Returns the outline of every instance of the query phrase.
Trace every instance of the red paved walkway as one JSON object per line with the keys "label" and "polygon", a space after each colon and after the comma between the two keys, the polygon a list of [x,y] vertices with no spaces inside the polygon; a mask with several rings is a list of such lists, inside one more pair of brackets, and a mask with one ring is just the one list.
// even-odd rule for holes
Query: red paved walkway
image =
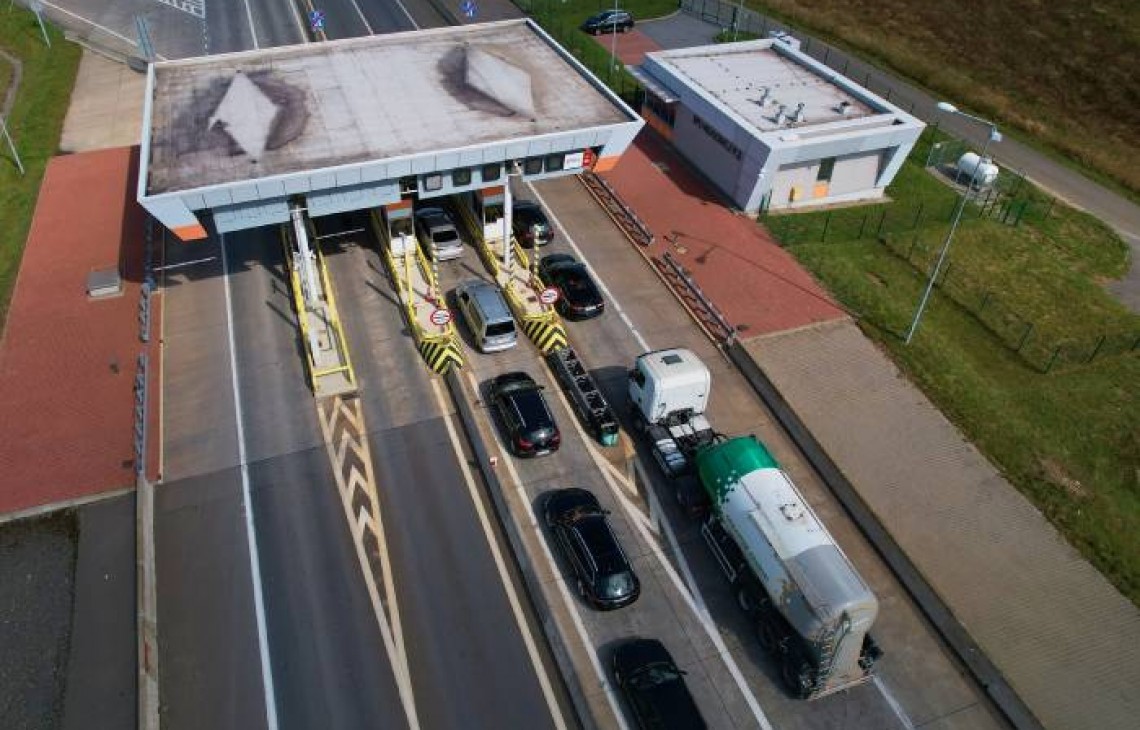
{"label": "red paved walkway", "polygon": [[[142,261],[144,215],[135,201],[137,148],[121,148],[54,158],[47,167],[0,347],[0,479],[0,514],[133,485],[133,383],[140,349],[138,316]],[[124,291],[120,297],[90,302],[85,294],[88,271],[113,266],[122,260]],[[157,447],[157,395],[151,396],[151,447]],[[151,353],[151,394],[157,394],[158,355]],[[153,298],[152,343],[158,340],[159,301]]]}
{"label": "red paved walkway", "polygon": [[658,256],[670,250],[744,338],[846,317],[844,313],[815,280],[750,217],[734,214],[659,136],[645,128],[612,172],[603,174],[621,198],[653,231],[657,239],[647,253]]}
{"label": "red paved walkway", "polygon": [[[616,34],[616,49],[619,60],[625,65],[638,65],[642,63],[647,52],[661,50],[660,46],[648,36],[635,29],[622,34]],[[604,34],[593,38],[609,52],[615,39],[614,35]]]}

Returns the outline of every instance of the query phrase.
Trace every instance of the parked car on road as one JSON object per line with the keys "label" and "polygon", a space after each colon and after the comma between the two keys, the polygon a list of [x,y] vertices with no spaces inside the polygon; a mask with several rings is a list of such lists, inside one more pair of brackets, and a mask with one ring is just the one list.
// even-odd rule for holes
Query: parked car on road
{"label": "parked car on road", "polygon": [[521,246],[528,249],[550,243],[554,237],[554,231],[545,213],[537,202],[526,200],[516,200],[512,207],[512,225],[514,236]]}
{"label": "parked car on road", "polygon": [[543,511],[545,521],[557,545],[574,572],[578,593],[593,606],[602,610],[618,609],[636,601],[640,592],[639,581],[607,520],[607,512],[602,509],[595,495],[586,489],[568,488],[551,492],[544,501]]}
{"label": "parked car on road", "polygon": [[683,679],[684,672],[679,669],[662,643],[654,639],[635,638],[621,644],[614,651],[612,661],[613,675],[637,721],[638,727],[644,730],[704,730],[708,727]]}
{"label": "parked car on road", "polygon": [[560,431],[542,394],[542,387],[524,372],[510,372],[496,377],[491,384],[490,391],[492,402],[507,431],[509,447],[516,456],[527,457],[550,454],[560,447]]}
{"label": "parked car on road", "polygon": [[422,249],[428,258],[443,261],[461,257],[463,252],[462,240],[452,217],[446,209],[436,206],[426,206],[416,210],[414,215],[416,232]]}
{"label": "parked car on road", "polygon": [[602,33],[624,33],[634,27],[634,20],[629,11],[609,9],[600,12],[588,18],[581,26],[581,30],[594,35]]}
{"label": "parked car on road", "polygon": [[481,352],[490,353],[505,350],[516,345],[518,337],[514,319],[500,290],[497,286],[481,280],[471,280],[460,283],[455,290],[456,303],[471,333],[477,347]]}
{"label": "parked car on road", "polygon": [[541,260],[539,267],[540,278],[546,283],[557,288],[561,294],[555,305],[561,315],[572,320],[583,320],[599,316],[604,312],[605,304],[601,291],[591,276],[586,266],[569,254],[550,254]]}

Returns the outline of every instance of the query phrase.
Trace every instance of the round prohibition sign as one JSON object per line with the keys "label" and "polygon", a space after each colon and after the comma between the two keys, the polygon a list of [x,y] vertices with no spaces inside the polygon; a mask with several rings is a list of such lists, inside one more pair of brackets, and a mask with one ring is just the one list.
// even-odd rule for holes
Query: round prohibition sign
{"label": "round prohibition sign", "polygon": [[440,308],[434,310],[430,315],[430,319],[431,323],[437,326],[443,326],[449,324],[452,319],[452,313],[447,309]]}
{"label": "round prohibition sign", "polygon": [[560,294],[557,288],[553,287],[547,287],[540,292],[539,299],[543,304],[549,305],[555,303],[560,298]]}

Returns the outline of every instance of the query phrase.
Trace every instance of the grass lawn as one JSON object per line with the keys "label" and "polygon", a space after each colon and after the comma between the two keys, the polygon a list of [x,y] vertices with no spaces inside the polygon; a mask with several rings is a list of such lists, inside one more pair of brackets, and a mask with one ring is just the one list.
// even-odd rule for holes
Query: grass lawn
{"label": "grass lawn", "polygon": [[[21,177],[6,145],[0,141],[0,321],[6,318],[7,307],[18,269],[44,170],[49,159],[57,153],[62,126],[77,71],[80,54],[79,46],[65,41],[56,29],[49,27],[52,47],[46,48],[34,15],[17,7],[0,13],[0,47],[23,63],[23,75],[14,106],[7,124],[27,173]],[[0,82],[5,78],[0,71]]]}
{"label": "grass lawn", "polygon": [[918,0],[749,0],[746,5],[804,28],[818,36],[851,49],[1008,128],[1014,128],[1119,184],[1136,199],[1140,198],[1140,170],[1133,162],[1140,145],[1140,108],[1134,102],[1140,95],[1140,5],[1134,0],[1105,0],[1093,4],[1079,0],[1014,0],[971,4]]}
{"label": "grass lawn", "polygon": [[[948,230],[946,219],[931,219],[915,229],[890,233],[927,250],[930,257],[915,256],[912,263],[873,236],[856,237],[853,226],[833,225],[825,243],[818,234],[821,212],[767,218],[777,236],[784,228],[789,250],[857,316],[863,330],[882,345],[927,394],[1041,511],[1134,603],[1140,604],[1140,371],[1140,351],[1096,359],[1090,364],[1070,365],[1043,375],[981,323],[973,310],[936,289],[916,337],[908,347],[902,341],[925,282],[924,273]],[[993,293],[1006,307],[1035,322],[1039,331],[1056,338],[1090,338],[1103,331],[1126,331],[1140,336],[1140,318],[1126,310],[1097,284],[1101,280],[1118,276],[1127,269],[1128,248],[1107,228],[1089,216],[1057,204],[1046,221],[1024,222],[1016,228],[986,219],[967,218],[960,227],[949,256],[951,279],[956,269]],[[926,153],[919,148],[889,191],[893,202],[873,207],[873,211],[905,210],[908,221],[918,205],[940,210],[955,194],[919,167]],[[851,208],[842,212],[850,218],[867,215],[867,209]]]}

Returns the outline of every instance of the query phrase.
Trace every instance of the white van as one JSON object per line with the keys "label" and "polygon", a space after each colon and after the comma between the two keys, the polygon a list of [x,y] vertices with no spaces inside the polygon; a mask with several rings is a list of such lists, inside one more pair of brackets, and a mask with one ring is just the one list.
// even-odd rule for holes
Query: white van
{"label": "white van", "polygon": [[455,290],[455,295],[458,306],[479,350],[485,353],[497,352],[516,346],[518,337],[514,319],[498,287],[480,280],[471,280],[461,283]]}

